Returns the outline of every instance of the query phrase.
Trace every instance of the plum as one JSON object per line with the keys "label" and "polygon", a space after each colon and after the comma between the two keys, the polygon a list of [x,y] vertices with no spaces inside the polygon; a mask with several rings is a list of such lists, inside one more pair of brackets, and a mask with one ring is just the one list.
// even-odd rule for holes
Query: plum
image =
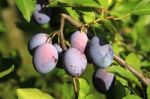
{"label": "plum", "polygon": [[34,53],[33,58],[33,64],[36,70],[41,73],[47,73],[53,70],[56,66],[58,59],[58,53],[55,47],[50,43],[45,43],[37,47]]}
{"label": "plum", "polygon": [[45,24],[49,22],[51,18],[51,8],[44,7],[44,8],[40,6],[42,5],[38,4],[37,3],[35,10],[33,14],[33,17],[37,23],[43,25],[41,24]]}
{"label": "plum", "polygon": [[93,78],[93,84],[96,89],[100,92],[102,93],[106,93],[110,91],[114,86],[115,78],[114,74],[112,73],[107,72],[105,69],[100,69],[100,68],[94,73]]}
{"label": "plum", "polygon": [[28,49],[30,54],[32,55],[36,47],[47,42],[50,42],[51,40],[51,38],[48,38],[48,34],[44,33],[38,33],[35,35],[29,40],[28,45]]}
{"label": "plum", "polygon": [[59,46],[56,42],[55,44],[52,45],[57,49],[58,53],[60,53],[64,50],[60,47],[60,44]]}
{"label": "plum", "polygon": [[86,45],[88,41],[88,37],[87,37],[86,33],[78,31],[74,32],[71,36],[70,41],[71,46],[77,49],[83,53],[85,51]]}
{"label": "plum", "polygon": [[41,13],[40,13],[37,11],[35,11],[33,15],[33,16],[37,23],[42,24],[40,25],[48,23],[50,21],[50,17],[45,14]]}
{"label": "plum", "polygon": [[75,48],[70,48],[64,53],[64,57],[63,55],[65,70],[66,68],[67,72],[73,76],[79,76],[84,72],[86,68],[87,62],[86,56],[81,52]]}
{"label": "plum", "polygon": [[40,4],[36,4],[35,11],[40,11],[42,8]]}
{"label": "plum", "polygon": [[103,41],[104,40],[96,36],[95,36],[90,40],[89,53],[89,54],[91,58],[93,63],[96,65],[101,68],[105,68],[107,67],[112,63],[113,59],[113,55],[114,55],[111,45]]}

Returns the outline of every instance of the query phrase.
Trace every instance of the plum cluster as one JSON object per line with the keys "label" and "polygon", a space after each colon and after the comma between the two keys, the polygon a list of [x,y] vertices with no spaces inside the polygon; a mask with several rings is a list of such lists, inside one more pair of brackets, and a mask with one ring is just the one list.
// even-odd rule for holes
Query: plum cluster
{"label": "plum cluster", "polygon": [[[85,71],[87,64],[87,60],[85,54],[83,53],[85,49],[88,39],[85,33],[80,33],[80,31],[78,31],[74,33],[73,34],[71,37],[72,47],[68,48],[67,50],[63,51],[59,44],[56,43],[52,44],[52,39],[47,35],[49,34],[43,33],[39,33],[35,35],[29,40],[28,47],[29,52],[33,57],[33,63],[34,67],[38,72],[43,73],[47,73],[53,70],[56,66],[58,62],[58,59],[62,59],[64,66],[67,72],[73,76],[79,76]],[[77,41],[79,41],[78,37],[80,38],[84,36],[85,36],[85,39],[80,39],[81,42],[82,40],[84,41],[81,45],[81,43]],[[81,47],[76,46],[80,43],[80,46]],[[86,40],[86,43],[85,41]],[[60,57],[62,58],[59,58]]]}
{"label": "plum cluster", "polygon": [[[59,63],[59,65],[63,65],[66,72],[73,76],[78,77],[79,77],[83,74],[86,69],[87,63],[88,62],[90,61],[93,64],[98,67],[98,68],[94,74],[93,75],[93,83],[95,87],[99,91],[104,93],[108,92],[111,88],[114,81],[114,74],[108,72],[104,69],[106,68],[111,65],[111,64],[113,60],[113,56],[114,54],[111,46],[112,45],[107,42],[106,42],[101,38],[97,36],[94,36],[90,39],[88,39],[88,37],[86,33],[85,32],[77,31],[73,33],[72,34],[70,38],[70,47],[64,50],[63,49],[59,44],[55,43],[53,44],[51,37],[48,36],[50,35],[43,33],[39,33],[35,35],[31,38],[29,42],[28,47],[30,53],[33,57],[33,64],[36,70],[41,73],[47,73],[53,70],[56,66]],[[61,59],[61,63],[60,64],[59,61],[57,61]]]}
{"label": "plum cluster", "polygon": [[52,43],[51,39],[47,34],[43,33],[39,33],[35,35],[30,39],[30,40],[28,44],[28,48],[30,53],[33,57],[32,60],[33,60],[33,64],[36,70],[41,73],[47,73],[55,68],[58,60],[58,52],[54,45],[52,45]]}

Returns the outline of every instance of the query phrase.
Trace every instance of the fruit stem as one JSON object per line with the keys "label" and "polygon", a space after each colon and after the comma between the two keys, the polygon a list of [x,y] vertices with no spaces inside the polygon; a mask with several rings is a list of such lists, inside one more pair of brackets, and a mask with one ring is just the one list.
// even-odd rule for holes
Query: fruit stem
{"label": "fruit stem", "polygon": [[141,80],[144,85],[147,86],[150,84],[150,79],[146,77],[140,72],[136,70],[131,66],[125,62],[122,58],[116,55],[114,55],[114,60],[116,61],[122,66],[126,68],[130,71],[140,80]]}
{"label": "fruit stem", "polygon": [[74,89],[76,97],[77,95],[78,97],[78,89],[76,81],[76,77],[72,77],[73,81]]}
{"label": "fruit stem", "polygon": [[60,38],[61,48],[62,46],[63,50],[67,50],[67,48],[65,44],[65,40],[63,32],[65,19],[64,18],[62,15],[60,22]]}

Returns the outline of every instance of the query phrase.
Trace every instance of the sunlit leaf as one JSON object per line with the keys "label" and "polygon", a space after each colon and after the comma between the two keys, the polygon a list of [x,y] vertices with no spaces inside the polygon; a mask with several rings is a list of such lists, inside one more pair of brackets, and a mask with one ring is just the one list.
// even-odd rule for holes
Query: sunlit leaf
{"label": "sunlit leaf", "polygon": [[50,5],[50,6],[54,6],[57,7],[55,6],[68,7],[92,7],[99,8],[100,6],[98,3],[93,0],[55,0],[51,2]]}
{"label": "sunlit leaf", "polygon": [[65,7],[66,11],[68,12],[71,17],[79,21],[80,17],[76,10],[75,10],[71,7]]}
{"label": "sunlit leaf", "polygon": [[107,8],[108,6],[108,2],[110,1],[106,0],[97,0],[100,4],[102,8]]}
{"label": "sunlit leaf", "polygon": [[134,95],[129,95],[122,98],[125,99],[143,99],[139,97]]}
{"label": "sunlit leaf", "polygon": [[85,99],[96,99],[103,98],[101,97],[97,94],[93,94],[95,93],[91,94],[90,94],[85,97]]}
{"label": "sunlit leaf", "polygon": [[72,99],[74,96],[74,89],[72,84],[70,84],[64,83],[62,89],[63,87],[62,91],[63,95],[62,95],[64,99]]}
{"label": "sunlit leaf", "polygon": [[83,17],[84,21],[86,22],[84,23],[89,23],[95,20],[95,13],[93,12],[84,12]]}
{"label": "sunlit leaf", "polygon": [[147,99],[150,99],[150,84],[147,88]]}
{"label": "sunlit leaf", "polygon": [[82,78],[77,79],[79,80],[79,95],[78,99],[84,99],[90,91],[90,87],[86,80]]}
{"label": "sunlit leaf", "polygon": [[133,53],[130,53],[126,58],[125,62],[126,61],[129,65],[134,66],[134,68],[137,68],[135,69],[140,70],[140,64],[141,62],[137,55]]}
{"label": "sunlit leaf", "polygon": [[55,99],[53,97],[46,93],[42,92],[38,89],[34,88],[24,88],[20,89],[17,89],[17,93],[18,99]]}
{"label": "sunlit leaf", "polygon": [[29,22],[33,12],[35,8],[36,0],[15,0],[18,7],[22,14],[25,19]]}
{"label": "sunlit leaf", "polygon": [[134,9],[132,13],[136,15],[150,15],[150,0],[144,0],[142,1],[138,4],[137,5]]}

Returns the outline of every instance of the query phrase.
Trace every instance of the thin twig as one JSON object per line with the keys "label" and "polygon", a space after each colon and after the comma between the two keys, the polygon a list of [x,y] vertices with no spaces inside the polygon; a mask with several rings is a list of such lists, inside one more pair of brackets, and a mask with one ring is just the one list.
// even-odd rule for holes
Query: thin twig
{"label": "thin twig", "polygon": [[[62,14],[60,15],[64,17],[62,18],[64,18],[71,24],[78,29],[81,30],[81,27],[82,29],[84,24],[80,22],[73,19],[73,18],[66,14]],[[85,26],[83,30],[86,31],[87,31],[86,27]]]}
{"label": "thin twig", "polygon": [[72,77],[73,79],[73,83],[74,87],[75,95],[78,96],[78,89],[77,84],[76,77]]}
{"label": "thin twig", "polygon": [[108,16],[107,19],[119,20],[122,19],[129,17],[131,14],[132,13],[129,13],[125,15],[117,18],[117,17],[112,16]]}
{"label": "thin twig", "polygon": [[65,40],[63,32],[65,19],[63,18],[65,17],[61,17],[60,24],[60,42],[63,49],[63,50],[67,50],[67,48],[65,44]]}
{"label": "thin twig", "polygon": [[144,76],[143,75],[142,73],[136,70],[131,66],[124,61],[123,59],[116,55],[114,55],[114,60],[116,61],[122,66],[126,68],[130,71],[140,80],[141,80],[144,85],[147,86],[150,84],[150,79]]}

